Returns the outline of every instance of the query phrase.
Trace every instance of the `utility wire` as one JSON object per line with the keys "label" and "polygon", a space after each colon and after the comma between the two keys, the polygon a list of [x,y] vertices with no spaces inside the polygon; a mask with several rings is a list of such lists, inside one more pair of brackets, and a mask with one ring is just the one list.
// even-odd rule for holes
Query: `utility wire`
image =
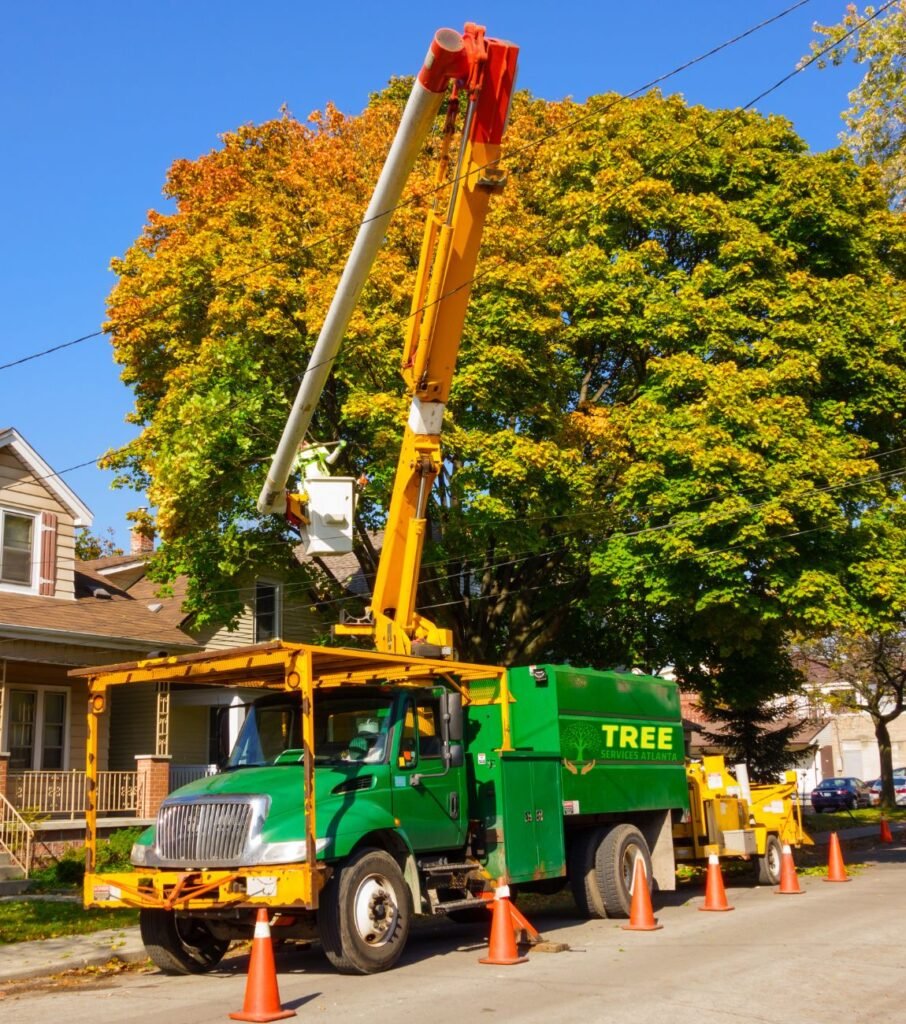
{"label": "utility wire", "polygon": [[[787,16],[813,0],[798,0],[792,5],[668,71],[652,79],[628,93],[617,98],[602,108],[596,108],[515,150],[507,152],[501,159],[508,159],[540,145],[559,134],[573,130],[581,124],[608,111],[620,103],[633,98],[691,68]],[[392,214],[400,209],[452,187],[465,176],[463,173],[427,190],[421,190],[415,195],[403,200],[395,206],[364,219],[355,226],[356,231],[376,219]],[[99,330],[0,365],[0,372],[104,335],[105,331]],[[282,258],[276,258],[251,267],[221,283],[219,287],[224,288],[256,272],[283,262]],[[325,235],[297,249],[296,253],[301,254],[329,241],[344,237],[352,232],[352,226]],[[149,313],[140,315],[124,325],[127,329],[154,318],[179,303],[182,299],[175,299]],[[892,0],[871,17],[875,17],[898,0]],[[835,45],[848,37],[844,36]]]}

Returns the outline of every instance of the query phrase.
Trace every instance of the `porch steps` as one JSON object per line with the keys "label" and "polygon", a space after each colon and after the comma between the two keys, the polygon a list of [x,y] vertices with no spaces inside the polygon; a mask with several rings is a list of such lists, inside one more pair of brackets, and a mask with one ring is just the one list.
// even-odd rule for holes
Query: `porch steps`
{"label": "porch steps", "polygon": [[28,887],[28,882],[19,866],[13,862],[11,857],[7,853],[0,851],[0,896],[18,895]]}

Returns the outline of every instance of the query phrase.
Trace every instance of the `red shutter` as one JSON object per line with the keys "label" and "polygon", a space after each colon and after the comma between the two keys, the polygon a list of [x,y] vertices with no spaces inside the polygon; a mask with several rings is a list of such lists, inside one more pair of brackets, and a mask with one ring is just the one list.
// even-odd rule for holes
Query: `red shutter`
{"label": "red shutter", "polygon": [[57,525],[58,518],[56,514],[42,511],[40,521],[40,564],[39,595],[44,596],[54,596],[56,575]]}

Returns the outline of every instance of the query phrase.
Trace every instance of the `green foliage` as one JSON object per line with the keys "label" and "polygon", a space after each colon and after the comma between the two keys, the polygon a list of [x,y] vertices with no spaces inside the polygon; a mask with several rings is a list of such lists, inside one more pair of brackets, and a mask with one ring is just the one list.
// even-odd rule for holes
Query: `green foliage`
{"label": "green foliage", "polygon": [[867,6],[861,14],[855,4],[848,4],[843,20],[832,26],[816,25],[815,30],[821,38],[811,45],[815,54],[833,44],[826,57],[819,60],[819,66],[840,65],[850,58],[866,67],[865,75],[855,90],[849,94],[850,106],[842,115],[847,128],[842,138],[862,163],[876,164],[893,203],[899,209],[906,207],[906,4],[896,3],[874,18],[879,7]]}
{"label": "green foliage", "polygon": [[115,538],[115,533],[112,527],[108,527],[105,535],[98,535],[91,533],[87,527],[82,527],[75,537],[75,554],[77,559],[85,561],[97,559],[102,557],[120,555],[124,553],[122,549],[117,546]]}
{"label": "green foliage", "polygon": [[[906,564],[900,492],[906,399],[906,240],[878,179],[843,152],[811,155],[786,121],[753,113],[710,111],[652,93],[632,101],[601,95],[581,104],[517,97],[507,132],[508,186],[492,205],[445,424],[445,471],[433,497],[419,605],[453,630],[461,658],[509,664],[545,660],[676,668],[691,685],[749,686],[764,663],[759,695],[790,682],[785,643],[792,627],[815,633],[906,607],[906,573],[884,569]],[[115,267],[108,326],[124,379],[134,390],[139,439],[107,458],[126,483],[149,490],[163,542],[153,570],[161,580],[189,575],[188,607],[201,619],[233,616],[240,606],[231,587],[239,573],[278,565],[304,582],[282,522],[257,519],[253,503],[400,112],[403,91],[398,82],[356,118],[328,109],[301,125],[288,117],[229,133],[210,155],[174,164],[165,187],[176,212],[152,214],[142,235]],[[426,152],[390,228],[314,421],[313,436],[348,440],[339,469],[371,479],[357,510],[360,531],[383,523],[408,403],[397,371],[418,256],[423,201],[434,170]],[[363,540],[362,569],[374,569]]]}
{"label": "green foliage", "polygon": [[[85,871],[85,858],[86,852],[84,847],[74,847],[66,850],[60,858],[32,872],[31,879],[41,889],[67,888],[81,885]],[[97,872],[131,871],[130,853],[133,845],[144,830],[140,827],[132,827],[114,831],[108,838],[97,840]]]}

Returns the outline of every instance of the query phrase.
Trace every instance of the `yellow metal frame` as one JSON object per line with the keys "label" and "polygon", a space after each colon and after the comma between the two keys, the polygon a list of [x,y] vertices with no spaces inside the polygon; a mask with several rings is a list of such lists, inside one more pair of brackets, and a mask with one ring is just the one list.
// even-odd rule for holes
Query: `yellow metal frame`
{"label": "yellow metal frame", "polygon": [[[429,407],[432,403],[447,404],[460,345],[483,230],[491,195],[502,187],[504,178],[496,167],[500,154],[500,143],[474,142],[469,133],[475,100],[471,97],[450,199],[441,187],[447,181],[457,105],[451,100],[438,162],[435,199],[426,221],[401,372],[414,400]],[[334,626],[337,635],[370,636],[379,651],[408,655],[414,640],[446,649],[453,646],[453,634],[415,611],[418,580],[427,528],[425,511],[429,494],[443,461],[439,433],[418,433],[407,422],[398,462],[372,597],[370,622]]]}
{"label": "yellow metal frame", "polygon": [[750,784],[751,803],[743,799],[738,782],[728,770],[723,756],[713,755],[687,764],[686,769],[689,792],[690,820],[674,824],[673,837],[677,844],[677,861],[700,860],[712,853],[722,856],[732,856],[720,844],[700,841],[701,836],[710,837],[712,832],[720,833],[726,824],[718,820],[722,814],[724,820],[735,818],[734,826],[754,834],[757,856],[765,855],[769,835],[776,835],[780,842],[791,846],[814,845],[803,827],[801,806],[797,798],[797,778],[795,772],[787,772],[783,782],[772,784]]}
{"label": "yellow metal frame", "polygon": [[[503,749],[511,749],[509,705],[512,700],[504,668],[386,653],[290,644],[280,641],[221,651],[152,659],[124,664],[72,670],[70,676],[86,678],[89,692],[86,788],[86,867],[84,897],[86,906],[129,906],[194,909],[231,904],[317,908],[318,896],[332,869],[316,860],[316,809],[314,778],[313,694],[316,689],[352,685],[387,684],[403,686],[448,685],[460,690],[468,701],[470,682],[497,680],[496,697],[485,697],[475,703],[500,703],[503,728]],[[189,872],[142,868],[130,873],[96,874],[97,817],[98,719],[106,710],[109,688],[138,683],[182,683],[197,686],[237,685],[301,693],[304,752],[303,801],[306,818],[306,863],[247,869]],[[248,897],[243,888],[245,880],[257,877],[276,879],[274,895]]]}

